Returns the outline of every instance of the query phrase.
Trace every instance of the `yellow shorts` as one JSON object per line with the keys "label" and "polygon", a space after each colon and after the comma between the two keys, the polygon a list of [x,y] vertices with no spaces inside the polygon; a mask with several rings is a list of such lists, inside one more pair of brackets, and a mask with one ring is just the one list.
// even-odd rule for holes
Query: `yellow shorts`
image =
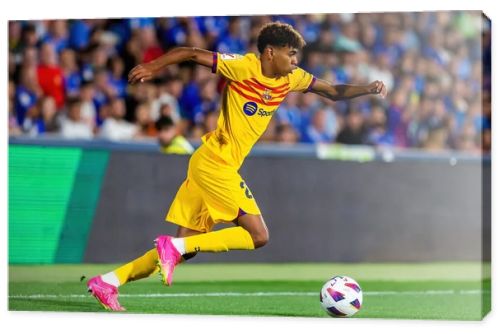
{"label": "yellow shorts", "polygon": [[220,158],[214,154],[203,144],[193,154],[189,162],[187,177],[179,189],[172,203],[165,219],[178,225],[202,232],[210,232],[215,224],[223,222],[232,222],[243,213],[257,215],[261,214],[254,197],[244,181],[235,168],[228,165]]}

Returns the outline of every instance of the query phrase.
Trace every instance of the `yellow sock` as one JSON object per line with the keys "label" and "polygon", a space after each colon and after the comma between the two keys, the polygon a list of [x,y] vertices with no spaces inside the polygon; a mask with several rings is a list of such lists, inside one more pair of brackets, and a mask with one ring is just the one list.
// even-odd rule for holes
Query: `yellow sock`
{"label": "yellow sock", "polygon": [[140,257],[118,268],[114,271],[119,280],[121,285],[126,283],[132,281],[147,277],[154,273],[158,270],[157,267],[158,254],[155,248],[153,248]]}
{"label": "yellow sock", "polygon": [[222,252],[230,250],[249,250],[254,249],[254,244],[249,232],[241,227],[232,227],[216,231],[192,236],[184,238],[185,244],[185,249],[186,253],[199,252]]}

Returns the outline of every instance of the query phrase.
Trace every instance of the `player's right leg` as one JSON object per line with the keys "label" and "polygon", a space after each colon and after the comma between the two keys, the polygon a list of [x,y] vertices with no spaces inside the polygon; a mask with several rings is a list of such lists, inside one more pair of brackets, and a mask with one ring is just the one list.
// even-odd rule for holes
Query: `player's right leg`
{"label": "player's right leg", "polygon": [[[149,276],[158,270],[157,266],[158,260],[158,254],[155,247],[141,256],[128,263],[125,264],[106,274],[96,276],[90,279],[87,284],[89,291],[105,309],[116,311],[121,311],[125,310],[120,304],[118,300],[118,287],[132,281],[138,280]],[[179,226],[176,235],[177,238],[192,236],[201,233],[201,232]],[[193,257],[197,253],[189,253],[182,256],[183,261],[187,260]]]}
{"label": "player's right leg", "polygon": [[120,304],[118,300],[118,288],[122,285],[132,281],[147,277],[154,273],[157,269],[158,256],[155,248],[153,248],[141,256],[119,267],[112,271],[105,274],[96,276],[90,279],[87,284],[88,290],[98,301],[105,309],[116,311],[121,311],[125,310]]}

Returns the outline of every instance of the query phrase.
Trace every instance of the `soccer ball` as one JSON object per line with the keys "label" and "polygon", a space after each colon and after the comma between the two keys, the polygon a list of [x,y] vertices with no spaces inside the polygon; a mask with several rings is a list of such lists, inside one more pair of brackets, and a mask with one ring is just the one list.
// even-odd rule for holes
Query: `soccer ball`
{"label": "soccer ball", "polygon": [[322,288],[320,294],[320,302],[323,309],[332,317],[349,317],[358,312],[362,305],[362,291],[360,285],[352,278],[345,276],[335,276],[326,282]]}

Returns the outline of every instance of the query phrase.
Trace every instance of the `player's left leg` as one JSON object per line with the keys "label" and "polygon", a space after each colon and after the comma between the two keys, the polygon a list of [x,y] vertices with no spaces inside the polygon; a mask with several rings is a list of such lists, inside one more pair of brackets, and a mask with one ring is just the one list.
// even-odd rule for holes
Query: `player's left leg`
{"label": "player's left leg", "polygon": [[252,238],[255,248],[260,248],[267,244],[269,240],[269,232],[262,215],[242,214],[237,218],[236,223],[243,228],[249,233]]}
{"label": "player's left leg", "polygon": [[180,238],[174,238],[164,235],[158,237],[155,241],[160,260],[160,271],[164,284],[171,285],[175,266],[179,263],[183,255],[198,252],[223,252],[231,250],[250,250],[264,246],[269,239],[269,235],[267,227],[261,215],[256,215],[244,214],[236,219],[237,227],[232,227],[206,233]]}
{"label": "player's left leg", "polygon": [[262,247],[269,241],[269,232],[262,216],[263,215],[243,214],[233,221],[239,226],[227,228],[220,230],[198,235],[186,237],[179,240],[173,240],[175,245],[181,243],[181,253],[189,253],[194,251],[205,252],[223,252],[231,250],[249,250]]}
{"label": "player's left leg", "polygon": [[220,230],[182,238],[176,238],[166,235],[159,236],[155,239],[155,243],[159,258],[160,272],[164,284],[171,285],[175,266],[180,262],[183,255],[186,254],[200,252],[222,252],[232,250],[250,250],[255,248],[253,240],[249,232],[240,226]]}

